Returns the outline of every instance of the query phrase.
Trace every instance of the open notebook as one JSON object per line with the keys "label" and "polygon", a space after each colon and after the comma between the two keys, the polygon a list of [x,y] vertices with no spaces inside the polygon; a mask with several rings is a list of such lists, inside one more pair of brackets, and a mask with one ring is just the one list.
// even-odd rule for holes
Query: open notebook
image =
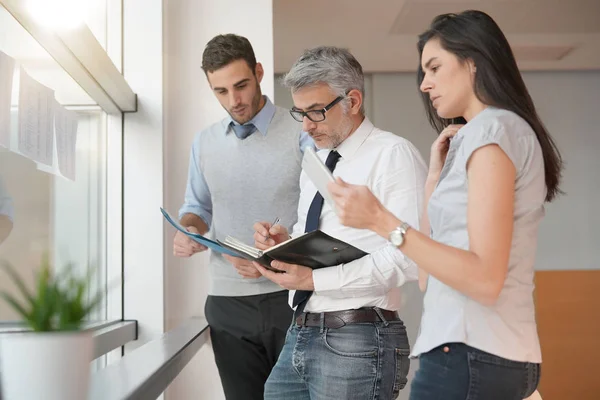
{"label": "open notebook", "polygon": [[216,241],[222,246],[237,253],[240,257],[257,262],[271,270],[270,264],[274,259],[288,263],[302,265],[315,269],[347,263],[356,259],[364,257],[367,253],[345,242],[330,236],[319,230],[316,230],[291,239],[263,251],[248,245],[230,236],[226,237],[224,241]]}
{"label": "open notebook", "polygon": [[269,269],[280,273],[269,265],[273,260],[277,260],[289,263],[303,265],[315,269],[346,263],[367,255],[367,253],[347,243],[326,234],[319,230],[307,233],[279,244],[263,251],[247,244],[231,236],[227,236],[224,241],[210,239],[200,234],[189,232],[182,226],[165,210],[161,208],[162,213],[166,220],[178,230],[182,232],[197,242],[217,252],[257,262]]}

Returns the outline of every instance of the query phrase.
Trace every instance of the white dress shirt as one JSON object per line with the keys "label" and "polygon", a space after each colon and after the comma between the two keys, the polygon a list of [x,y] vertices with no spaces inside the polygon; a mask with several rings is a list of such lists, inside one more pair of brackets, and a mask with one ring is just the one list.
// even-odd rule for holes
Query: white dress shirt
{"label": "white dress shirt", "polygon": [[[313,271],[315,291],[304,308],[308,312],[325,312],[376,306],[388,310],[399,310],[401,303],[401,285],[408,281],[416,280],[418,276],[416,265],[386,239],[369,230],[351,228],[342,225],[334,211],[328,203],[324,202],[320,218],[319,229],[329,235],[340,239],[370,254],[349,263]],[[361,125],[336,149],[341,155],[333,174],[352,184],[366,185],[388,210],[417,229],[422,206],[427,167],[418,150],[406,139],[376,128],[366,117]],[[293,237],[303,234],[308,210],[317,190],[306,174],[302,172],[300,179],[301,192],[298,209],[298,220],[293,229]],[[317,153],[321,159],[325,160],[331,150],[322,150]],[[291,290],[289,300],[291,306],[295,291]]]}

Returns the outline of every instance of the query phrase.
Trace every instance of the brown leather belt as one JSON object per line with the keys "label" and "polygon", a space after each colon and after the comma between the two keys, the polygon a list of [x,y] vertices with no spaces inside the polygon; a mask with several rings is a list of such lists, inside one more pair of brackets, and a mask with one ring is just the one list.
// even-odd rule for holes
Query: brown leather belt
{"label": "brown leather belt", "polygon": [[396,312],[387,310],[371,308],[360,308],[362,309],[336,311],[332,312],[314,313],[303,313],[297,317],[295,321],[298,326],[314,327],[339,328],[347,324],[360,323],[367,323],[393,321],[401,320]]}

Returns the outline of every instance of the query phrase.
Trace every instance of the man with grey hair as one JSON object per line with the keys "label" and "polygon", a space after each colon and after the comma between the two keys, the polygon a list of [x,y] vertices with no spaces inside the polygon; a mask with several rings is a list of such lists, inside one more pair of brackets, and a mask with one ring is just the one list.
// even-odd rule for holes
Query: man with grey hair
{"label": "man with grey hair", "polygon": [[[293,323],[288,332],[283,350],[265,385],[265,399],[394,399],[407,382],[409,345],[405,327],[397,312],[401,304],[401,287],[405,282],[417,280],[417,267],[393,245],[370,230],[360,230],[343,226],[329,204],[325,203],[312,182],[302,173],[300,179],[301,189],[297,222],[293,228],[293,237],[317,229],[355,246],[370,254],[350,263],[314,270],[304,266],[274,261],[271,265],[284,273],[272,272],[255,263],[255,267],[266,277],[290,291],[290,304],[295,310]],[[364,113],[364,79],[361,65],[348,51],[333,47],[320,47],[307,51],[298,59],[284,79],[284,86],[291,88],[294,105],[291,114],[311,136],[320,150],[319,155],[335,176],[353,184],[366,185],[383,204],[414,227],[418,228],[426,171],[426,165],[416,148],[405,139],[374,127]],[[289,238],[286,227],[260,222],[254,225],[255,247],[266,249]]]}

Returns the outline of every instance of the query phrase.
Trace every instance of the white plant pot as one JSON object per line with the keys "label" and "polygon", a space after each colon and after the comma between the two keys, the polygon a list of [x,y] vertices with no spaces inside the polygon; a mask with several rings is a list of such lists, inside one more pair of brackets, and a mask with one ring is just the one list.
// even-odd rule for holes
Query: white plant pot
{"label": "white plant pot", "polygon": [[2,335],[0,339],[0,369],[2,396],[2,400],[18,400],[33,399],[56,400],[82,400],[87,399],[90,374],[90,365],[93,355],[93,341],[91,332],[63,332],[35,333],[31,332],[20,334],[14,333]]}

